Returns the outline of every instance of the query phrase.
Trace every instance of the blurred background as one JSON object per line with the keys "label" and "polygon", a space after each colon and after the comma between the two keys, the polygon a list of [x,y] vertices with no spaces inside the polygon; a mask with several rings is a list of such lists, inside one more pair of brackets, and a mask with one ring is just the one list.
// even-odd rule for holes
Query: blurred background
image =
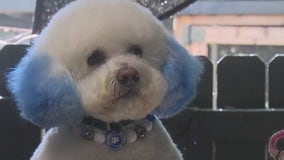
{"label": "blurred background", "polygon": [[0,0],[0,48],[7,44],[14,44],[25,43],[25,39],[30,37],[32,30],[34,13],[36,4],[36,0],[8,0],[10,1],[4,0]]}
{"label": "blurred background", "polygon": [[[267,151],[269,137],[278,130],[283,129],[284,101],[283,97],[284,91],[284,76],[283,72],[284,64],[284,0],[151,0],[133,0],[150,9],[153,13],[172,33],[181,44],[191,53],[199,57],[204,64],[205,70],[198,88],[198,93],[193,103],[181,113],[172,119],[163,121],[173,139],[183,154],[185,159],[198,160],[273,160]],[[62,7],[74,0],[0,0],[0,129],[0,159],[15,160],[24,160],[29,158],[40,141],[42,129],[35,126],[20,118],[14,101],[5,86],[5,75],[19,60],[25,54],[26,50],[51,17]]]}
{"label": "blurred background", "polygon": [[180,12],[179,14],[174,17],[174,32],[179,41],[195,54],[208,56],[212,59],[218,59],[226,55],[255,54],[259,55],[264,61],[269,61],[275,54],[284,52],[284,1],[276,0],[249,0],[245,1],[203,0],[199,0]]}

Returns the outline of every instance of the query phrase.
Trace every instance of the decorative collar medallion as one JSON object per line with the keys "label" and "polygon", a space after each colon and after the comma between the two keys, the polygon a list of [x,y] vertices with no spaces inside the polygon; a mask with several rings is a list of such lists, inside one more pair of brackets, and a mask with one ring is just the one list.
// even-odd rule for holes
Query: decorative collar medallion
{"label": "decorative collar medallion", "polygon": [[147,133],[151,131],[156,119],[154,115],[147,115],[144,119],[136,121],[123,121],[116,123],[109,123],[90,117],[86,117],[79,126],[75,127],[75,131],[79,133],[83,139],[90,141],[94,141],[96,143],[101,144],[105,144],[112,150],[118,150],[122,148],[124,144],[129,143],[133,143],[138,139],[142,139],[146,137]]}

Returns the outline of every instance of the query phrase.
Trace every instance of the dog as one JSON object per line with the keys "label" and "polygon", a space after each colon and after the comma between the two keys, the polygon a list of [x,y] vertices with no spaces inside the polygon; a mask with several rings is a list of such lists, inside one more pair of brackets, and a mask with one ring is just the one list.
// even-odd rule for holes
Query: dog
{"label": "dog", "polygon": [[158,118],[168,118],[178,113],[192,100],[196,93],[196,88],[203,67],[201,63],[193,56],[188,53],[147,9],[134,2],[126,0],[79,0],[71,3],[54,15],[30,48],[28,52],[7,76],[8,88],[14,96],[22,116],[33,123],[48,130],[41,143],[32,155],[31,160],[108,160],[112,159],[121,160],[183,160],[182,155],[173,142]]}

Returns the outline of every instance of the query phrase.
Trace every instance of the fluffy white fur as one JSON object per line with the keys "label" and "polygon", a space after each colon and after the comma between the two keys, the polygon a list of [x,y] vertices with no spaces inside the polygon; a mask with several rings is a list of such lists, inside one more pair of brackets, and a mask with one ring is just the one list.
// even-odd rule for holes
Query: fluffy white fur
{"label": "fluffy white fur", "polygon": [[[145,61],[140,58],[130,55],[132,56],[119,56],[115,57],[110,60],[105,64],[98,69],[98,71],[94,71],[94,75],[89,75],[89,78],[83,80],[78,83],[78,87],[80,92],[81,92],[83,104],[87,112],[91,115],[105,121],[119,121],[125,119],[142,119],[156,107],[161,101],[166,91],[167,86],[165,81],[159,72],[148,65]],[[128,63],[126,65],[136,68],[140,75],[140,81],[137,87],[139,89],[139,93],[131,97],[123,98],[117,97],[113,91],[120,90],[117,83],[116,78],[117,71],[124,63]],[[101,92],[93,92],[98,90]],[[100,79],[97,79],[99,75]]]}
{"label": "fluffy white fur", "polygon": [[[71,4],[55,15],[48,26],[43,32],[40,39],[36,42],[35,51],[37,53],[49,54],[53,59],[54,65],[52,70],[57,74],[57,70],[63,68],[56,64],[62,64],[68,70],[75,82],[80,93],[83,105],[88,114],[105,121],[119,121],[125,119],[140,119],[144,117],[156,107],[162,100],[167,89],[167,85],[164,79],[161,75],[158,70],[164,60],[166,51],[165,42],[165,32],[158,21],[153,18],[149,11],[135,3],[127,0],[81,0]],[[123,65],[132,66],[140,73],[139,93],[130,100],[116,97],[113,93],[117,85],[113,84],[116,78],[117,70]],[[107,58],[107,62],[100,66],[91,68],[87,65],[86,60],[95,49],[100,49],[104,51]],[[127,53],[127,49],[132,45],[140,45],[143,49],[143,59],[139,57]]]}
{"label": "fluffy white fur", "polygon": [[120,160],[182,160],[182,156],[170,139],[170,138],[160,121],[157,121],[154,126],[152,131],[148,133],[146,138],[142,140],[138,140],[134,143],[125,145],[122,150],[113,151],[106,147],[106,145],[101,144],[97,144],[92,141],[88,141],[84,140],[73,132],[71,128],[54,128],[50,129],[40,145],[35,152],[31,160],[113,160],[111,159]]}
{"label": "fluffy white fur", "polygon": [[[101,120],[111,122],[116,122],[128,119],[136,120],[144,118],[148,114],[152,112],[161,102],[167,93],[168,85],[160,70],[166,58],[168,52],[167,41],[168,34],[157,20],[152,15],[150,11],[129,0],[77,0],[61,10],[53,17],[48,25],[35,42],[28,56],[20,66],[25,66],[15,71],[15,74],[19,73],[29,67],[29,61],[35,57],[47,57],[51,59],[52,64],[46,65],[51,67],[44,73],[39,73],[41,77],[69,77],[71,82],[62,82],[63,87],[71,83],[75,85],[75,89],[82,104],[84,114],[89,115]],[[53,126],[53,123],[46,126],[52,126],[30,160],[109,160],[113,159],[118,160],[182,160],[182,157],[158,119],[153,127],[152,131],[148,133],[145,139],[138,140],[132,144],[126,144],[121,150],[115,151],[110,150],[105,144],[97,144],[92,141],[88,141],[83,139],[73,131],[73,127],[67,126]],[[124,67],[130,67],[135,69],[139,74],[140,79],[134,90],[131,94],[127,94],[123,87],[119,85],[116,79],[119,70]],[[48,114],[60,110],[60,113],[64,113],[59,107],[55,106],[51,111],[43,107],[36,112],[32,112],[33,110],[24,108],[23,110],[28,110],[31,115],[40,115],[35,118],[35,122],[41,122],[38,117],[52,122],[52,117]],[[90,66],[86,63],[89,56],[97,49],[103,51],[105,60],[102,64]],[[143,58],[128,52],[129,47],[137,45],[143,48]],[[41,83],[41,78],[35,78],[35,82],[40,82],[35,90],[30,95],[41,93],[42,89],[48,88],[43,84],[54,84],[45,82]],[[22,92],[18,87],[22,84],[17,84],[10,88],[16,88],[14,92]],[[51,106],[53,102],[43,101],[44,105]],[[66,102],[56,101],[59,105]],[[57,86],[47,86],[53,88],[55,91]],[[32,84],[30,84],[29,89],[33,89]],[[40,96],[45,97],[45,92]],[[18,80],[16,77],[12,82]],[[28,102],[26,106],[31,107]],[[72,109],[78,107],[73,105]],[[55,97],[56,100],[62,97]],[[23,89],[27,85],[22,85]],[[32,70],[29,74],[33,74]]]}

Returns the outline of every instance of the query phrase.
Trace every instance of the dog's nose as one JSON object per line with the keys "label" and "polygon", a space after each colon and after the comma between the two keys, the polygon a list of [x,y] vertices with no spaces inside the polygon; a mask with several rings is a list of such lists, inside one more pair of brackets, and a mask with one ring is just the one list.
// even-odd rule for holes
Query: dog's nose
{"label": "dog's nose", "polygon": [[134,84],[138,82],[139,82],[140,79],[138,71],[135,68],[126,66],[121,68],[120,68],[117,73],[117,80],[119,83],[119,84],[123,85],[127,85]]}

